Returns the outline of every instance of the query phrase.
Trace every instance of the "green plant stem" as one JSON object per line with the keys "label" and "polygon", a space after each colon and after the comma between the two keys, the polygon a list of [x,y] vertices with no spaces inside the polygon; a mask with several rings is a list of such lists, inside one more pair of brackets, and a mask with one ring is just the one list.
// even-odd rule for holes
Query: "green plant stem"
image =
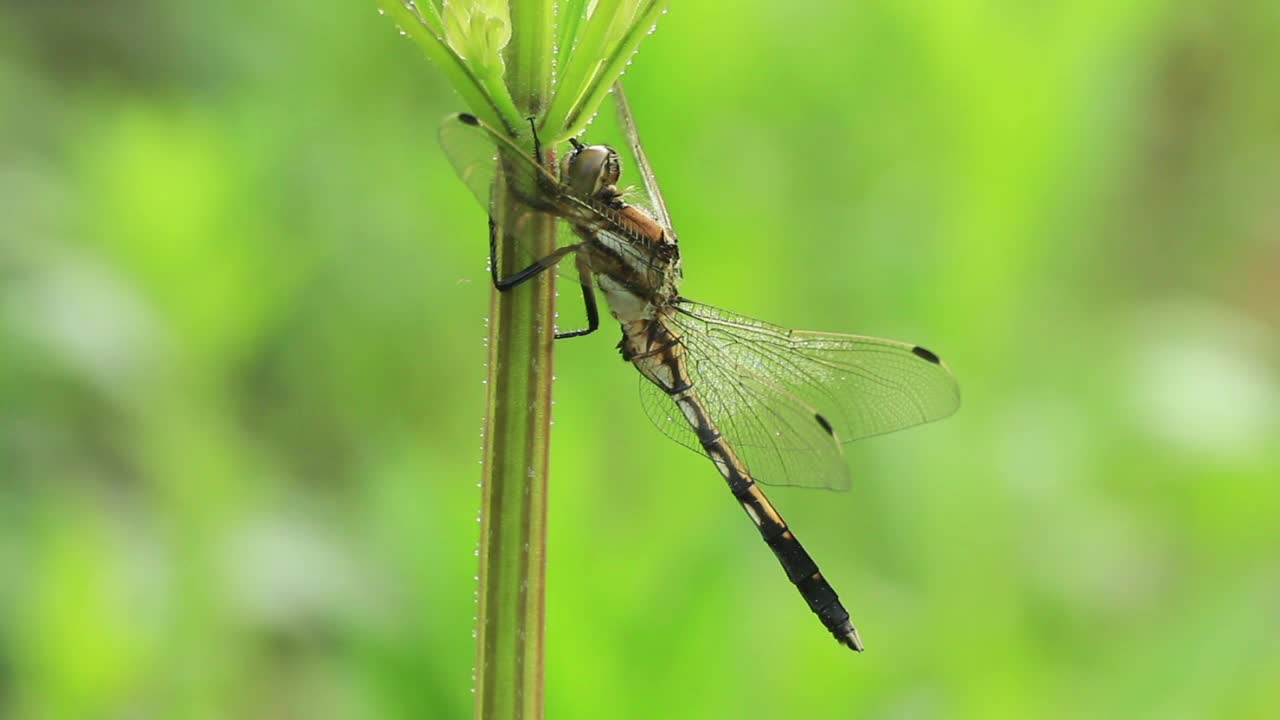
{"label": "green plant stem", "polygon": [[[554,273],[547,272],[509,291],[491,291],[488,385],[481,523],[475,714],[477,720],[540,720],[543,716],[543,657],[544,653],[547,489],[551,411],[552,345],[554,337]],[[530,118],[540,111],[549,89],[554,12],[551,0],[533,0],[511,6],[512,36],[504,52],[508,87],[517,106]],[[521,218],[519,238],[505,231],[504,217],[525,209],[505,185],[506,172],[496,174],[492,206],[500,277],[514,273],[517,242],[541,257],[555,249],[555,218],[531,214]],[[521,140],[531,146],[531,138],[522,135]]]}
{"label": "green plant stem", "polygon": [[[488,375],[488,411],[486,415],[479,570],[475,719],[514,719],[538,720],[542,718],[546,543],[547,481],[551,401],[554,273],[546,273],[512,290],[491,293]],[[538,218],[521,242],[538,242],[546,253],[554,247],[554,222],[546,216]],[[513,236],[498,232],[500,273],[513,272]],[[494,207],[499,214],[513,210],[518,202],[498,183]]]}
{"label": "green plant stem", "polygon": [[[506,292],[492,291],[491,301],[477,601],[476,720],[542,719],[547,493],[554,327],[554,273],[546,272]],[[550,148],[585,125],[666,3],[661,0],[600,0],[589,14],[587,0],[567,0],[560,6],[570,23],[557,35],[557,4],[552,0],[527,0],[509,5],[506,15],[481,2],[467,7],[395,0],[377,0],[380,8],[439,65],[473,111],[526,152],[534,150],[527,123],[531,119],[543,128],[545,148]],[[506,179],[531,181],[527,167],[510,166],[501,158],[489,200],[500,277],[516,272],[517,245],[543,258],[556,247],[555,218],[534,213],[503,185]],[[552,88],[553,60],[559,51],[567,70],[556,93]],[[510,38],[503,44],[503,22],[509,23]],[[517,224],[502,220],[523,212]],[[518,227],[518,239],[501,229]],[[551,163],[545,153],[538,163]]]}
{"label": "green plant stem", "polygon": [[527,116],[541,116],[550,90],[553,61],[553,46],[555,26],[555,3],[551,0],[522,0],[509,4],[510,19],[514,31],[510,42],[504,51],[508,72],[508,83],[516,103],[527,111]]}

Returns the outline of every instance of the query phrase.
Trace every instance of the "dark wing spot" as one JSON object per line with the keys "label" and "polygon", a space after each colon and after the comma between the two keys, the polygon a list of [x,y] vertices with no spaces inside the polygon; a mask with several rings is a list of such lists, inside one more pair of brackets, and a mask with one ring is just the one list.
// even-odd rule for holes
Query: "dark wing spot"
{"label": "dark wing spot", "polygon": [[834,436],[834,431],[832,426],[824,416],[818,413],[815,413],[815,418],[822,428],[830,435]]}
{"label": "dark wing spot", "polygon": [[921,346],[914,346],[911,352],[917,356],[929,362],[936,364],[940,364],[940,359],[935,353]]}
{"label": "dark wing spot", "polygon": [[465,124],[473,126],[478,126],[479,122],[475,115],[467,113],[458,113],[458,119]]}

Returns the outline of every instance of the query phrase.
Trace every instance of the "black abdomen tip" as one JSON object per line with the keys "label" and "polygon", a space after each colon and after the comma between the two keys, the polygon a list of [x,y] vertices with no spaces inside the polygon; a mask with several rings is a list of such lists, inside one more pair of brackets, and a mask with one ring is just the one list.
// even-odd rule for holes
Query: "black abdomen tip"
{"label": "black abdomen tip", "polygon": [[917,356],[929,362],[936,364],[940,364],[940,358],[933,352],[921,346],[914,346],[911,352]]}
{"label": "black abdomen tip", "polygon": [[832,633],[840,643],[857,652],[863,652],[865,648],[855,627],[848,621],[846,621],[838,627],[832,629]]}
{"label": "black abdomen tip", "polygon": [[477,117],[468,113],[458,113],[458,119],[465,124],[473,126],[478,126],[479,122]]}

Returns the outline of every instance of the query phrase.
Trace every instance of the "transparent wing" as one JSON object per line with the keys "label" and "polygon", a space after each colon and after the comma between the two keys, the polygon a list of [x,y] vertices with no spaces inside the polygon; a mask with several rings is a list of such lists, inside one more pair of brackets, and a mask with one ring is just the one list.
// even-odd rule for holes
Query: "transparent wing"
{"label": "transparent wing", "polygon": [[641,144],[637,127],[624,91],[621,80],[617,80],[613,88],[613,95],[618,122],[642,181],[648,202],[646,203],[653,216],[674,238],[673,225],[654,173]]}
{"label": "transparent wing", "polygon": [[[509,138],[471,115],[456,114],[446,118],[439,131],[441,145],[457,173],[490,216],[518,240],[516,262],[499,265],[509,272],[520,270],[554,250],[536,245],[536,228],[562,218],[571,221],[558,223],[555,246],[560,247],[582,242],[570,223],[575,222],[594,228],[598,236],[607,235],[614,239],[613,250],[629,256],[634,267],[649,266],[657,273],[661,268],[643,248],[635,228],[616,211],[594,201],[567,193],[556,178]],[[556,267],[557,274],[578,283],[579,277],[573,262],[561,261]],[[511,207],[497,207],[496,198],[513,197]],[[494,192],[495,181],[511,193]]]}
{"label": "transparent wing", "polygon": [[[443,120],[439,132],[440,142],[451,164],[490,218],[501,223],[502,229],[518,238],[531,241],[517,243],[517,258],[511,263],[499,264],[510,272],[522,269],[555,248],[538,248],[533,243],[537,229],[563,215],[563,198],[558,198],[558,180],[521,148],[504,135],[473,116],[455,113]],[[511,207],[498,208],[494,200],[503,194],[494,191],[495,181],[500,176],[515,201]],[[579,239],[566,223],[558,223],[555,246],[573,244]],[[556,266],[556,273],[577,283],[578,275],[573,262],[562,262]]]}
{"label": "transparent wing", "polygon": [[[943,418],[953,413],[959,406],[959,389],[949,370],[932,352],[908,343],[862,336],[795,331],[682,299],[666,323],[686,349],[686,361],[693,387],[722,434],[760,483],[847,489],[850,473],[843,455],[843,443]],[[663,390],[641,380],[645,411],[666,435],[701,454],[702,450],[695,434]]]}

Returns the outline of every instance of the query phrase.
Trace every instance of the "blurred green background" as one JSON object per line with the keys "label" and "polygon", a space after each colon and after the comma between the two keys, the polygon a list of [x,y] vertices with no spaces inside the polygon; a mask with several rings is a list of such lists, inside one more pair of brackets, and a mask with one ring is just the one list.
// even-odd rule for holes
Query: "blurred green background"
{"label": "blurred green background", "polygon": [[[1280,91],[1280,3],[1236,3],[762,2],[677,4],[645,43],[625,80],[684,247],[686,295],[784,324],[912,339],[940,352],[961,379],[965,407],[948,421],[850,447],[856,485],[845,495],[779,489],[770,493],[845,600],[869,648],[858,657],[837,646],[804,606],[708,462],[664,439],[639,408],[636,373],[617,359],[615,330],[558,345],[549,550],[547,716],[553,718],[1265,718],[1280,708]],[[377,13],[372,2],[0,2],[0,718],[469,718],[487,278],[484,216],[435,145],[438,119],[462,107],[436,70]],[[565,324],[581,318],[578,300],[566,293]]]}

